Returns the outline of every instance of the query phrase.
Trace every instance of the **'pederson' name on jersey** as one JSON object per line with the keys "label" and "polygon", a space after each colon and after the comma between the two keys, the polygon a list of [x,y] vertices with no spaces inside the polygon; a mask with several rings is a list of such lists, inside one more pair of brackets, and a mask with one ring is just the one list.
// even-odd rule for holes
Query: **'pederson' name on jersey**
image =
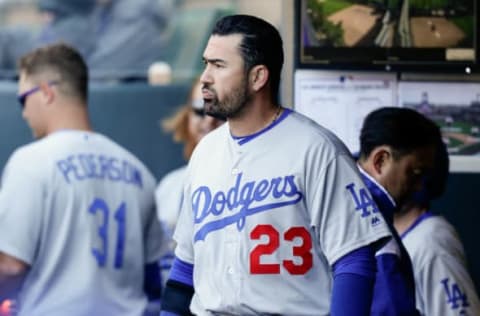
{"label": "'pederson' name on jersey", "polygon": [[56,162],[57,166],[67,183],[71,183],[73,181],[92,180],[96,179],[101,180],[107,180],[115,182],[122,182],[143,188],[142,172],[133,164],[126,160],[121,160],[115,157],[85,153],[80,154],[70,155],[69,156]]}

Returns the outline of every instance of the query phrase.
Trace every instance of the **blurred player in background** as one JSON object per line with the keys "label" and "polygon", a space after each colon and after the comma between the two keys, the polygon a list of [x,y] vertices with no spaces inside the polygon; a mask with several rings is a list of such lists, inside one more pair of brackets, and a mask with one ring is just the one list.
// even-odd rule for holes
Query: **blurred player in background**
{"label": "blurred player in background", "polygon": [[[436,142],[441,138],[439,129],[434,122],[412,109],[393,107],[387,107],[375,110],[366,117],[361,128],[360,141],[360,156],[358,162],[364,181],[373,196],[374,201],[383,217],[387,222],[394,238],[376,253],[377,265],[377,271],[371,315],[418,315],[415,305],[415,285],[411,262],[407,252],[393,226],[393,217],[409,195],[419,187],[422,176],[433,167]],[[360,195],[356,197],[361,204],[372,203]]]}
{"label": "blurred player in background", "polygon": [[0,192],[0,298],[18,297],[19,315],[63,315],[142,315],[147,305],[147,295],[159,296],[159,282],[157,262],[162,250],[162,232],[155,213],[154,202],[155,179],[142,162],[110,139],[92,131],[87,112],[88,74],[86,65],[77,51],[63,44],[56,44],[37,49],[23,57],[19,63],[20,75],[18,91],[23,116],[37,140],[16,150],[9,159],[3,174]]}
{"label": "blurred player in background", "polygon": [[464,249],[455,228],[442,216],[435,215],[429,211],[431,200],[440,197],[445,190],[449,171],[449,160],[447,148],[441,140],[438,144],[435,162],[435,167],[432,173],[423,178],[421,190],[415,192],[409,200],[405,203],[400,212],[395,214],[394,220],[395,226],[411,258],[415,277],[416,291],[416,304],[422,315],[454,316],[463,315],[476,316],[480,315],[480,303],[472,280],[468,272]]}
{"label": "blurred player in background", "polygon": [[204,106],[207,114],[227,117],[227,122],[205,136],[195,149],[188,165],[182,209],[174,236],[176,242],[175,259],[162,303],[162,315],[210,315],[214,314],[231,315],[369,315],[375,272],[375,252],[377,243],[390,237],[387,225],[380,219],[372,224],[369,218],[362,218],[348,187],[368,193],[359,175],[358,170],[347,149],[333,134],[302,115],[280,106],[278,98],[280,76],[283,63],[283,44],[279,33],[270,23],[252,16],[233,14],[217,21],[203,55],[205,68],[201,77]]}
{"label": "blurred player in background", "polygon": [[[183,155],[185,160],[188,161],[195,147],[198,143],[206,134],[220,125],[225,121],[205,114],[203,107],[203,101],[200,81],[196,79],[192,86],[187,103],[180,108],[173,116],[162,121],[162,126],[164,130],[173,134],[173,139],[177,142],[183,143]],[[157,209],[157,214],[160,221],[166,224],[169,231],[169,237],[173,234],[180,212],[187,167],[185,164],[184,166],[171,171],[162,178],[157,187],[155,193],[155,197]],[[162,280],[166,282],[171,266],[174,255],[174,242],[171,240],[169,251],[166,255],[162,256],[161,262]]]}

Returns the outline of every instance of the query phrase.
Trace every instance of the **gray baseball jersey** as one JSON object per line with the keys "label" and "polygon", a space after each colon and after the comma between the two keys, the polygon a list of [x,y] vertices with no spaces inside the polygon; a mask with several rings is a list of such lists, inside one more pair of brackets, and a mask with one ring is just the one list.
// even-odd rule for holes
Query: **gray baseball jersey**
{"label": "gray baseball jersey", "polygon": [[175,243],[172,238],[173,233],[178,220],[182,203],[183,189],[185,181],[187,167],[186,165],[171,171],[162,178],[155,191],[155,200],[158,218],[165,228],[168,235],[168,241],[166,241],[168,245],[167,251],[162,256],[160,260],[161,277],[162,281],[162,286],[165,286],[169,276],[174,256]]}
{"label": "gray baseball jersey", "polygon": [[155,179],[143,164],[130,153],[104,136],[95,133],[65,130],[53,134],[16,150],[10,158],[4,171],[0,192],[0,251],[22,260],[31,266],[27,274],[19,298],[20,310],[19,315],[70,315],[141,315],[147,303],[143,288],[144,264],[156,261],[160,255],[162,234],[155,212],[154,203]]}
{"label": "gray baseball jersey", "polygon": [[390,235],[382,217],[372,220],[372,208],[358,208],[357,197],[372,200],[360,177],[357,168],[344,145],[332,134],[306,117],[286,109],[278,120],[260,132],[244,138],[232,137],[227,123],[205,136],[197,146],[189,163],[182,210],[174,236],[177,242],[176,257],[195,266],[193,278],[195,291],[190,308],[196,315],[209,315],[216,312],[238,315],[272,314],[291,315],[329,315],[332,284],[331,264],[353,250]]}
{"label": "gray baseball jersey", "polygon": [[411,258],[413,267],[416,285],[416,296],[417,308],[423,315],[446,316],[480,316],[480,303],[473,284],[467,270],[463,247],[454,228],[442,216],[431,216],[425,218],[403,236],[402,240]]}

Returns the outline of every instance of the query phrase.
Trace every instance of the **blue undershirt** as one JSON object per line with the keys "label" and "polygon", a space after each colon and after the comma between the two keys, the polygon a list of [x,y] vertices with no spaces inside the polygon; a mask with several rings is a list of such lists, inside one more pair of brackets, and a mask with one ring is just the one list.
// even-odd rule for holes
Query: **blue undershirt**
{"label": "blue undershirt", "polygon": [[331,316],[342,315],[369,315],[370,311],[373,294],[373,287],[375,279],[376,268],[375,251],[373,246],[366,246],[361,248],[354,250],[338,260],[333,266],[334,281],[332,290],[331,311]]}

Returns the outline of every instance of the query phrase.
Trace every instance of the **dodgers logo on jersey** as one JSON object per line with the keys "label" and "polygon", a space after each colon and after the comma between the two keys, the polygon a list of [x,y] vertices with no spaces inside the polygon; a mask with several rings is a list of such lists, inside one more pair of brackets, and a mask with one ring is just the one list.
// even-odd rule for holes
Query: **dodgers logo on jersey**
{"label": "dodgers logo on jersey", "polygon": [[[345,187],[350,193],[356,206],[355,211],[361,211],[361,217],[367,217],[373,213],[378,213],[379,209],[368,192],[366,188],[363,187],[358,190],[357,191],[354,183],[350,183]],[[381,221],[377,216],[373,216],[371,220],[371,225],[374,226],[378,225]]]}
{"label": "dodgers logo on jersey", "polygon": [[194,241],[204,240],[208,233],[236,223],[238,231],[241,231],[245,224],[246,217],[258,213],[267,211],[289,205],[296,204],[303,198],[303,194],[298,189],[295,183],[293,174],[287,176],[242,183],[242,173],[238,173],[236,180],[235,185],[226,192],[220,191],[212,193],[210,189],[206,186],[200,186],[193,192],[191,200],[195,224],[202,224],[207,218],[216,217],[220,217],[227,210],[233,214],[217,220],[212,220],[204,224],[196,233],[194,237]]}
{"label": "dodgers logo on jersey", "polygon": [[444,278],[446,279],[441,280],[446,297],[447,304],[450,304],[450,308],[453,310],[456,310],[460,308],[459,315],[467,315],[464,309],[470,305],[467,298],[466,294],[462,292],[457,283],[452,283],[450,287],[449,278]]}

